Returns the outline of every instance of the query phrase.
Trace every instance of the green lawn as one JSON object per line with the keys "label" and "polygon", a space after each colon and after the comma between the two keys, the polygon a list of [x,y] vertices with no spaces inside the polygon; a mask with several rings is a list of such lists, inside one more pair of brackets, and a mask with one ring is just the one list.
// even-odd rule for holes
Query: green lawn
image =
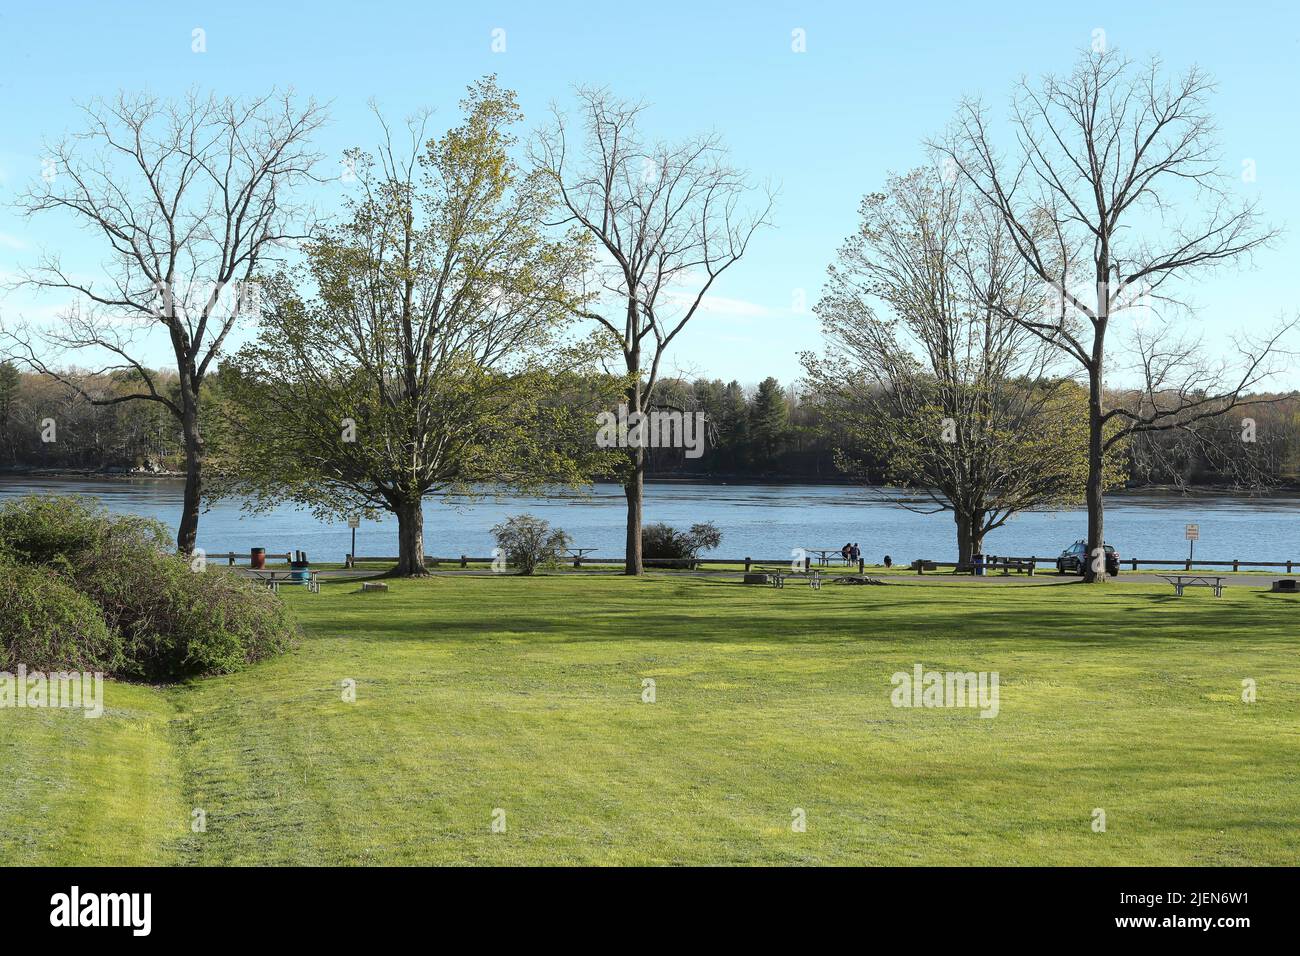
{"label": "green lawn", "polygon": [[[287,593],[307,632],[297,651],[238,675],[161,690],[110,683],[103,719],[51,711],[0,710],[0,855],[6,863],[572,863],[1291,864],[1300,852],[1300,600],[1238,585],[1218,600],[1201,590],[1177,600],[1166,585],[1113,584],[1096,589],[1046,578],[1004,586],[748,587],[712,578],[566,576],[534,579],[462,576],[393,584],[390,594],[357,594],[355,584],[329,584],[320,595]],[[895,709],[890,675],[919,663],[938,671],[998,671],[1001,713],[983,720],[974,709]],[[1258,702],[1240,700],[1245,677],[1257,681]],[[194,808],[206,812],[206,833],[189,832]],[[790,828],[795,807],[806,811],[806,833]],[[655,680],[656,703],[641,702],[645,678]],[[341,699],[345,679],[356,680],[356,703]],[[1106,833],[1092,831],[1094,808],[1106,813]],[[505,811],[506,832],[490,829],[497,808]]]}

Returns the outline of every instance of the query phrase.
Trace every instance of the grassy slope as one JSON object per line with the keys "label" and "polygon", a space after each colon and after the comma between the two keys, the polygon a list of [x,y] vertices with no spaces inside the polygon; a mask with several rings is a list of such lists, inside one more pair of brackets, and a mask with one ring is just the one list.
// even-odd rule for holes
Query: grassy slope
{"label": "grassy slope", "polygon": [[57,865],[69,864],[122,865],[167,864],[175,858],[171,843],[187,830],[189,809],[183,805],[180,772],[169,728],[173,710],[161,692],[151,688],[105,682],[105,714],[93,720],[69,710],[0,710],[0,864]]}
{"label": "grassy slope", "polygon": [[[0,710],[0,832],[21,834],[19,861],[241,863],[690,863],[1291,863],[1300,851],[1300,609],[1294,599],[1237,587],[1218,600],[1199,590],[1178,601],[1164,585],[1077,586],[748,588],[712,579],[464,578],[398,583],[388,595],[358,595],[348,583],[286,596],[301,613],[309,635],[293,655],[237,675],[164,691],[112,686],[108,704],[135,710],[100,720]],[[894,709],[889,676],[918,662],[939,670],[999,670],[1002,714],[988,721],[970,710]],[[6,795],[15,771],[31,778],[30,755],[47,784]],[[99,771],[116,777],[101,806],[90,800]],[[207,810],[208,833],[187,832],[189,807]],[[1240,702],[1241,680],[1258,681],[1259,703]],[[507,833],[490,833],[492,809],[506,810]],[[807,810],[807,833],[789,829],[794,807]],[[357,703],[340,700],[344,678],[358,681]],[[640,702],[645,677],[657,681],[657,703]],[[1107,811],[1107,833],[1090,830],[1095,807]],[[78,759],[64,759],[71,734]]]}

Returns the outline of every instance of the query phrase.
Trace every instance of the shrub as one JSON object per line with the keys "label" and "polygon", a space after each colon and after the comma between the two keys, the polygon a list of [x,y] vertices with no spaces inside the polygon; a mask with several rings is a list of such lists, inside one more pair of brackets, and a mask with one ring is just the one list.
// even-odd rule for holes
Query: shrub
{"label": "shrub", "polygon": [[40,496],[32,495],[9,501],[0,507],[0,553],[21,564],[51,565],[75,562],[77,555],[94,550],[109,533],[128,535],[161,548],[166,546],[170,538],[168,530],[158,521],[131,515],[112,515],[99,504],[80,496]]}
{"label": "shrub", "polygon": [[721,544],[722,532],[711,522],[693,524],[687,532],[679,532],[664,523],[657,523],[644,526],[642,530],[642,552],[644,558],[679,560],[683,565],[694,566],[701,551],[715,549]]}
{"label": "shrub", "polygon": [[120,635],[107,625],[100,609],[90,598],[80,594],[54,572],[46,568],[26,567],[0,560],[0,665],[0,669],[11,671],[20,663],[32,670],[55,671],[69,670],[113,672],[122,665]]}
{"label": "shrub", "polygon": [[166,554],[136,537],[110,535],[92,552],[83,553],[73,573],[77,587],[99,605],[107,622],[122,635],[124,659],[123,676],[153,681],[169,681],[192,676],[227,673],[286,650],[296,630],[283,605],[275,595],[254,583],[241,580],[217,568],[195,572],[185,558]]}
{"label": "shrub", "polygon": [[505,522],[492,527],[491,532],[510,564],[518,568],[520,575],[532,575],[538,566],[553,565],[557,563],[570,543],[570,537],[561,529],[552,529],[548,522],[528,514],[510,517]]}
{"label": "shrub", "polygon": [[[159,681],[228,672],[283,651],[297,631],[276,595],[217,569],[195,573],[186,559],[169,553],[170,533],[159,521],[130,515],[111,515],[103,507],[76,496],[29,496],[0,506],[0,555],[12,562],[12,581],[0,587],[6,655],[34,667],[73,665],[75,669],[98,669],[123,677]],[[27,617],[8,614],[10,604]]]}

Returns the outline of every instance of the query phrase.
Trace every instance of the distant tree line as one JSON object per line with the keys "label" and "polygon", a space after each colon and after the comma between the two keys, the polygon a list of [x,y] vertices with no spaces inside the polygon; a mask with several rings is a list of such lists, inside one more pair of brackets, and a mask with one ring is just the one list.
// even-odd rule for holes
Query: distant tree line
{"label": "distant tree line", "polygon": [[[651,479],[849,481],[858,478],[841,467],[846,455],[862,463],[868,480],[883,484],[889,480],[891,460],[858,442],[831,411],[832,394],[813,392],[808,381],[784,385],[770,376],[754,386],[714,379],[663,379],[662,407],[703,413],[705,424],[704,454],[690,459],[682,448],[647,448],[647,474]],[[21,371],[9,362],[0,363],[0,469],[59,469],[157,474],[183,471],[184,451],[181,433],[165,410],[150,403],[90,404],[77,392],[45,376]],[[1122,467],[1129,486],[1174,485],[1250,488],[1300,485],[1300,395],[1262,394],[1266,400],[1193,435],[1173,431],[1154,434],[1130,446]],[[79,384],[92,394],[108,396],[126,391],[132,384],[110,375],[78,377]],[[218,405],[223,401],[222,375],[219,369],[204,400]],[[56,421],[55,441],[42,441],[44,420]],[[156,375],[161,389],[176,387],[162,371]]]}

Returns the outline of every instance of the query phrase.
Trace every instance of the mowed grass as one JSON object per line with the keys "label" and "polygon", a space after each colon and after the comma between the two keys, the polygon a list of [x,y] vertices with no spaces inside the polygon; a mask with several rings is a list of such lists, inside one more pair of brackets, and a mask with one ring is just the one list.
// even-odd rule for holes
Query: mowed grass
{"label": "mowed grass", "polygon": [[[464,576],[394,583],[388,594],[358,594],[356,584],[327,584],[321,595],[286,593],[306,631],[295,652],[240,674],[163,690],[110,684],[105,718],[23,710],[0,711],[0,854],[6,862],[257,864],[797,864],[1291,864],[1300,850],[1300,600],[1241,586],[1217,600],[1202,590],[1178,600],[1166,585],[1116,584],[1095,588],[1052,580],[1009,584],[748,587],[718,579]],[[938,671],[998,671],[1001,711],[987,720],[974,709],[894,708],[890,675],[919,663]],[[206,813],[206,833],[189,831],[195,808]],[[1246,678],[1256,681],[1258,701],[1241,701]],[[804,833],[791,829],[796,808],[807,816]],[[646,679],[654,680],[655,703],[642,702]],[[1106,832],[1093,831],[1096,809],[1105,811]],[[344,701],[344,681],[355,681],[356,702]]]}
{"label": "mowed grass", "polygon": [[159,690],[105,681],[103,716],[87,719],[80,711],[45,709],[0,709],[0,863],[8,865],[166,865],[176,858],[168,844],[188,830],[188,808],[183,804],[180,767],[171,734],[172,707]]}

